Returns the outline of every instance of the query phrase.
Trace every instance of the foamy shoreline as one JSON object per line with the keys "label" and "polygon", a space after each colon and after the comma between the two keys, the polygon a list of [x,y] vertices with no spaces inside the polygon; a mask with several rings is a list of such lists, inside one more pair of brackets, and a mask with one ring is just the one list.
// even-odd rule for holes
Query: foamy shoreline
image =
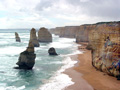
{"label": "foamy shoreline", "polygon": [[86,51],[82,54],[80,54],[79,53],[78,58],[77,60],[81,63],[77,63],[74,67],[67,70],[66,71],[65,73],[69,75],[72,79],[73,83],[74,82],[76,83],[64,89],[67,90],[120,90],[120,81],[119,81],[114,77],[108,75],[102,72],[98,71],[93,67],[91,63],[92,61],[91,52],[90,50],[86,50],[85,48],[87,44],[85,43],[80,43],[83,45],[77,49],[83,50]]}
{"label": "foamy shoreline", "polygon": [[64,55],[65,57],[66,58],[62,61],[63,65],[49,80],[43,85],[38,89],[41,90],[62,90],[69,86],[74,84],[74,82],[73,82],[71,77],[69,77],[69,75],[65,73],[66,70],[71,68],[75,66],[75,64],[79,61],[75,60],[71,60],[73,59],[70,57],[75,56],[77,60],[77,54],[81,54],[83,52],[81,52],[77,49],[78,45],[77,43],[75,49],[74,47],[75,50],[76,51],[70,54]]}
{"label": "foamy shoreline", "polygon": [[[78,61],[78,58],[79,54],[81,54],[81,56],[84,52],[82,49],[82,53],[81,53],[76,54],[71,56],[71,58],[73,61],[77,61],[77,63],[72,67],[68,69],[66,69],[64,73],[68,75],[69,75],[70,78],[72,78],[72,80],[74,83],[74,84],[64,88],[64,90],[94,90],[92,86],[84,79],[83,80],[83,76],[82,78],[83,74],[79,72],[78,72],[75,70],[74,69],[75,67],[79,67],[79,63],[81,63],[79,59]],[[80,47],[80,45],[77,46]],[[79,49],[78,51],[80,51]]]}

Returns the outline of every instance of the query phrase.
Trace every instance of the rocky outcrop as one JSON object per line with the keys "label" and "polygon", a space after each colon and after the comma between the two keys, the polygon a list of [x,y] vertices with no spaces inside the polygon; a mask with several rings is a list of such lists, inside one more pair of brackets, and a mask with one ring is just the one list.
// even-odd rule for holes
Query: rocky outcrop
{"label": "rocky outcrop", "polygon": [[52,42],[52,36],[50,32],[47,30],[49,29],[47,29],[43,27],[44,28],[40,28],[40,30],[38,32],[38,41],[41,42]]}
{"label": "rocky outcrop", "polygon": [[89,46],[88,46],[92,51],[92,62],[93,66],[99,70],[100,70],[109,74],[110,75],[116,76],[120,75],[120,22],[109,22],[105,23],[97,23],[95,28],[92,30],[91,31],[89,35]]}
{"label": "rocky outcrop", "polygon": [[39,43],[36,36],[36,30],[33,28],[32,27],[30,34],[30,42],[32,42],[34,46],[35,47],[39,47]]}
{"label": "rocky outcrop", "polygon": [[20,67],[15,67],[15,69],[32,69],[35,63],[36,54],[34,52],[34,46],[32,42],[29,42],[29,44],[26,50],[21,53],[20,54],[19,58],[17,63],[16,64]]}
{"label": "rocky outcrop", "polygon": [[17,32],[15,32],[15,36],[16,42],[21,42],[20,38]]}
{"label": "rocky outcrop", "polygon": [[55,48],[51,47],[48,51],[49,55],[58,55],[56,52]]}

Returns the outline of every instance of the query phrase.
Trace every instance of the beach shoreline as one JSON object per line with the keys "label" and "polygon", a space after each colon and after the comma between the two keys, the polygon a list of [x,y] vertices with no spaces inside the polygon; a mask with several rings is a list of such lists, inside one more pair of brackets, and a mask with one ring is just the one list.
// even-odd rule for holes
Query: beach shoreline
{"label": "beach shoreline", "polygon": [[64,73],[68,75],[69,75],[70,78],[72,78],[72,80],[74,83],[74,84],[65,88],[64,90],[120,90],[120,81],[119,81],[114,77],[110,76],[103,72],[96,70],[92,65],[91,51],[90,50],[86,50],[85,48],[87,45],[87,43],[78,43],[82,46],[78,46],[78,50],[83,51],[84,51],[83,54],[79,54],[72,56],[71,57],[72,60],[76,60],[78,61],[77,64],[74,65],[74,67],[67,69],[66,69]]}

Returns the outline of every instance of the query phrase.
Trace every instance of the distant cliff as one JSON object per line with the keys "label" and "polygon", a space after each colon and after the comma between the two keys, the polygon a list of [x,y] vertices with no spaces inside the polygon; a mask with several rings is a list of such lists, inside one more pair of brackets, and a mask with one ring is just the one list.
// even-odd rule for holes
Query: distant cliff
{"label": "distant cliff", "polygon": [[65,27],[58,27],[50,29],[50,31],[52,34],[59,35],[61,34],[61,30]]}
{"label": "distant cliff", "polygon": [[80,26],[67,26],[63,27],[58,27],[51,29],[50,28],[50,32],[56,35],[60,35],[58,36],[62,37],[75,38],[76,36],[77,31],[78,33],[79,27]]}
{"label": "distant cliff", "polygon": [[87,36],[89,36],[89,32],[95,27],[95,25],[87,24],[86,25],[76,26],[72,26],[58,27],[51,29],[50,30],[51,33],[57,35],[59,35],[61,37],[74,38],[76,38],[76,41],[77,43],[82,42],[88,42],[89,41],[89,37]]}
{"label": "distant cliff", "polygon": [[116,76],[120,75],[120,21],[116,22],[101,22],[94,24],[89,24],[78,26],[72,26],[58,27],[50,30],[51,32],[52,33],[60,36],[61,37],[76,38],[76,41],[77,43],[82,42],[89,42],[87,49],[91,50],[92,52],[92,65],[99,70],[100,70],[109,74],[110,75]]}

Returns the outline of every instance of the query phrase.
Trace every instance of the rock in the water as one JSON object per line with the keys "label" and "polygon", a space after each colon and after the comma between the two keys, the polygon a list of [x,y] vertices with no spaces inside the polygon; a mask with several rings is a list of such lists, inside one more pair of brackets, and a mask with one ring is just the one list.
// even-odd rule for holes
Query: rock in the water
{"label": "rock in the water", "polygon": [[30,42],[32,42],[34,46],[35,47],[39,47],[39,43],[36,36],[36,30],[33,28],[32,27],[30,34]]}
{"label": "rock in the water", "polygon": [[21,42],[20,38],[17,32],[15,32],[15,36],[16,42]]}
{"label": "rock in the water", "polygon": [[29,44],[27,48],[24,52],[20,53],[19,59],[17,63],[16,64],[20,67],[15,67],[15,69],[32,69],[35,63],[36,54],[34,52],[34,47],[32,43],[33,42],[29,42]]}
{"label": "rock in the water", "polygon": [[56,52],[55,48],[51,47],[48,51],[49,55],[58,55]]}
{"label": "rock in the water", "polygon": [[41,42],[52,42],[52,36],[50,32],[45,28],[43,27],[44,28],[40,28],[40,30],[38,32],[38,41]]}

